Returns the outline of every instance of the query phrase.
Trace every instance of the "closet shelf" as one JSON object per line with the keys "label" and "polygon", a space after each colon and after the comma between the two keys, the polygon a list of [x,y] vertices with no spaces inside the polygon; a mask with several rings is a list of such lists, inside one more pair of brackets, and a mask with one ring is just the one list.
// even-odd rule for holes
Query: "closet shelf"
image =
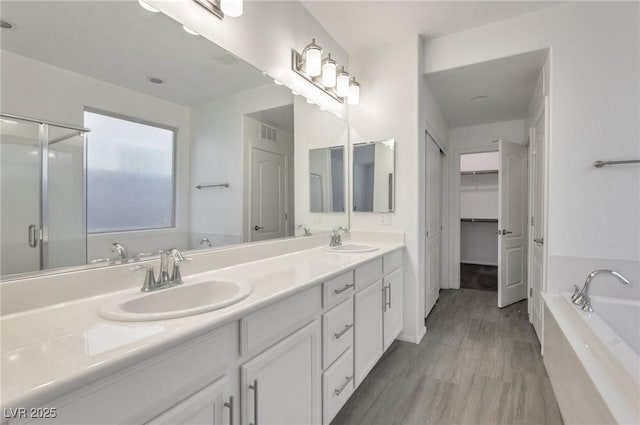
{"label": "closet shelf", "polygon": [[497,174],[500,172],[497,170],[479,170],[477,171],[463,171],[459,174],[464,175],[471,175],[490,174]]}
{"label": "closet shelf", "polygon": [[493,222],[497,223],[498,221],[498,219],[486,218],[460,218],[461,222]]}

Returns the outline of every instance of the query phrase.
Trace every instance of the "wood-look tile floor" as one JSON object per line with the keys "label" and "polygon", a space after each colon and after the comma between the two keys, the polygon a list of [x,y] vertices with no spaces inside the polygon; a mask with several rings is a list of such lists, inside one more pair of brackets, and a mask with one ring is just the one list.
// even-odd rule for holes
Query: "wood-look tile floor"
{"label": "wood-look tile floor", "polygon": [[441,291],[439,301],[427,319],[427,333],[420,345],[397,341],[392,345],[333,421],[331,425],[357,424],[362,425],[496,424],[517,425],[551,424],[562,425],[562,421],[555,397],[540,354],[540,345],[527,316],[526,300],[499,310],[496,306],[497,296],[495,292],[465,289]]}

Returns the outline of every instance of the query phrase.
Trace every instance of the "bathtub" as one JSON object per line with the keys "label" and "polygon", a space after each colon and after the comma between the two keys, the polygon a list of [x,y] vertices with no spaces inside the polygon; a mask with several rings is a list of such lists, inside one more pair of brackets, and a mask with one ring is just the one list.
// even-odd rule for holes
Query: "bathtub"
{"label": "bathtub", "polygon": [[640,301],[592,296],[593,313],[586,313],[571,303],[569,293],[554,295],[544,294],[545,308],[543,330],[543,357],[565,424],[640,424]]}

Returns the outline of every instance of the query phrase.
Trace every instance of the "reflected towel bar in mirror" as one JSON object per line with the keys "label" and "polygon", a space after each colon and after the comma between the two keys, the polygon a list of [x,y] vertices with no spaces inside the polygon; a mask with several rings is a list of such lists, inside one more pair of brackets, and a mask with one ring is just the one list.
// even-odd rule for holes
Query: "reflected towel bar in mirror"
{"label": "reflected towel bar in mirror", "polygon": [[625,164],[629,164],[640,163],[640,159],[635,159],[637,160],[623,160],[601,161],[595,161],[593,165],[597,168],[601,168],[605,166],[612,165]]}
{"label": "reflected towel bar in mirror", "polygon": [[209,188],[214,187],[224,187],[228,188],[230,186],[229,183],[225,183],[221,184],[217,184],[203,185],[198,185],[194,187],[197,189]]}

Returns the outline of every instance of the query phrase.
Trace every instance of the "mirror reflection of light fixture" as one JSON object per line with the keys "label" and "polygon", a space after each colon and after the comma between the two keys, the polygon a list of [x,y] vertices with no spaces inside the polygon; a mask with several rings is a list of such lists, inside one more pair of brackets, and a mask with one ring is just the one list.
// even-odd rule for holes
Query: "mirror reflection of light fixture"
{"label": "mirror reflection of light fixture", "polygon": [[327,88],[332,88],[336,86],[337,68],[337,62],[331,58],[329,53],[327,57],[323,62],[322,69],[322,84]]}
{"label": "mirror reflection of light fixture", "polygon": [[138,0],[139,5],[144,9],[150,12],[154,13],[158,13],[159,11],[159,10],[149,5],[149,4],[142,0]]}
{"label": "mirror reflection of light fixture", "polygon": [[358,105],[359,103],[360,84],[355,81],[355,77],[353,77],[349,86],[348,93],[347,101],[349,105]]}
{"label": "mirror reflection of light fixture", "polygon": [[330,52],[323,58],[323,49],[315,43],[315,39],[303,49],[302,53],[298,53],[295,49],[292,49],[292,63],[291,67],[294,72],[340,103],[348,102],[349,105],[355,105],[359,104],[359,100],[360,84],[346,72],[343,65],[338,72],[338,63],[332,58]]}

